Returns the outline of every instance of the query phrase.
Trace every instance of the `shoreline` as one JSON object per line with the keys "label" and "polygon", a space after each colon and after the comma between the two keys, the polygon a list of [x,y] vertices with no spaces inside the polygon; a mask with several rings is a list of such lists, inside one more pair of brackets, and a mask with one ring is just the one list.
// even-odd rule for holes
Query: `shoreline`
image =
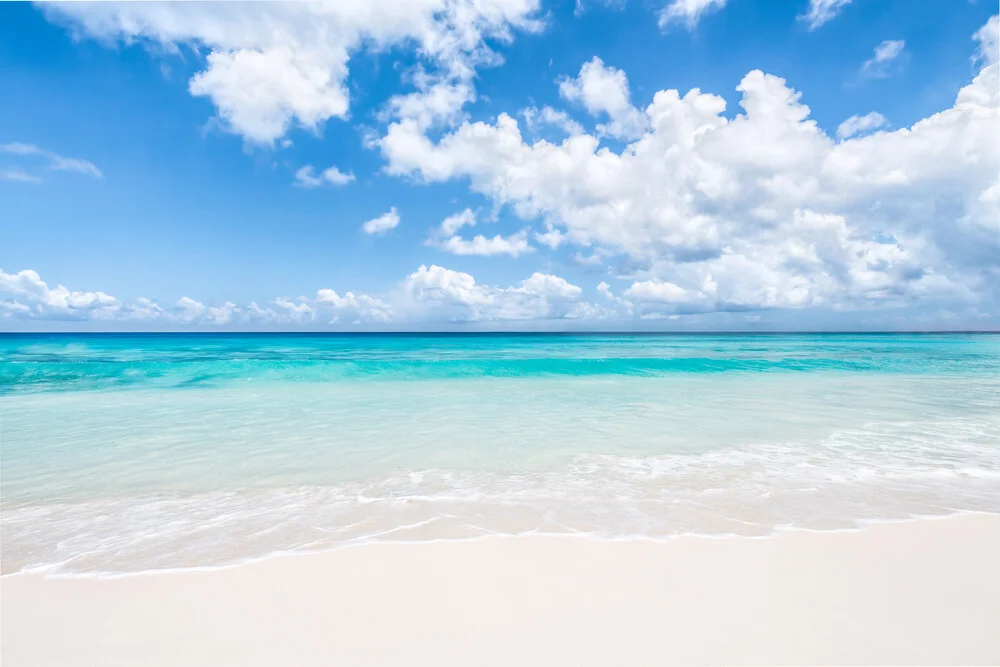
{"label": "shoreline", "polygon": [[[487,542],[496,540],[525,539],[559,540],[566,539],[618,544],[637,543],[670,544],[680,540],[745,541],[769,540],[796,534],[843,534],[861,533],[881,526],[933,521],[944,521],[965,517],[994,517],[1000,520],[1000,513],[976,510],[957,510],[946,514],[933,514],[883,519],[857,519],[855,527],[818,528],[787,526],[773,526],[768,533],[753,535],[747,534],[686,532],[660,536],[630,535],[618,537],[610,537],[580,532],[560,532],[492,533],[474,536],[413,539],[386,539],[379,536],[329,545],[318,549],[296,548],[237,558],[231,561],[207,565],[155,568],[131,571],[58,571],[65,563],[31,566],[14,572],[0,573],[0,581],[17,577],[42,577],[46,579],[61,579],[110,580],[172,574],[208,573],[251,565],[276,559],[321,556],[343,550],[369,547],[378,545],[401,546]],[[414,526],[401,526],[405,530]]]}
{"label": "shoreline", "polygon": [[272,555],[239,564],[108,576],[50,575],[20,571],[0,578],[2,661],[4,665],[117,664],[470,664],[980,664],[1000,662],[1000,577],[1000,515],[967,513],[956,516],[880,521],[859,529],[778,531],[764,538],[679,536],[661,540],[522,535],[422,542],[369,542],[319,552]]}

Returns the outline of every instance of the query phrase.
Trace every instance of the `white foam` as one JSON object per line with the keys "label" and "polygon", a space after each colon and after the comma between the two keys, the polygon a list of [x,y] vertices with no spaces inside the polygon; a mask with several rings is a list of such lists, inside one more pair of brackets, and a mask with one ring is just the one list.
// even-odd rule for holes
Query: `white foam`
{"label": "white foam", "polygon": [[250,489],[212,493],[120,495],[77,502],[7,503],[2,514],[4,572],[32,569],[66,573],[123,572],[232,563],[276,552],[325,549],[368,541],[414,541],[473,538],[484,535],[571,534],[607,539],[664,539],[683,534],[765,536],[777,530],[851,530],[868,522],[969,512],[1000,513],[1000,430],[996,420],[964,419],[936,422],[877,423],[863,428],[838,431],[818,442],[755,445],[697,453],[650,456],[582,454],[553,469],[512,472],[427,468],[333,485]]}

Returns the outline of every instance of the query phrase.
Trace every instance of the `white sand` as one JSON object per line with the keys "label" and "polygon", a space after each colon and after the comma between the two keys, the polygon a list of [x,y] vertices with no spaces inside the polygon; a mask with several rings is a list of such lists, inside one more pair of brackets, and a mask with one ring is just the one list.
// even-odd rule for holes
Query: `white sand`
{"label": "white sand", "polygon": [[226,569],[149,574],[113,579],[50,578],[19,574],[0,579],[0,632],[2,667],[31,665],[521,665],[810,664],[1000,664],[1000,516],[982,515],[881,525],[855,533],[793,533],[765,539],[684,538],[665,543],[596,541],[580,538],[497,538],[475,542],[365,545],[322,554],[277,557]]}

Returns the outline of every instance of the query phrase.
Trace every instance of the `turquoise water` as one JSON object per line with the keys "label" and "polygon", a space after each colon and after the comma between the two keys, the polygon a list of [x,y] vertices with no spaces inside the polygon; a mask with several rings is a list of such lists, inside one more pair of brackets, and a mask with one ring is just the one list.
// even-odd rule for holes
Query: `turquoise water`
{"label": "turquoise water", "polygon": [[223,564],[278,551],[328,548],[359,541],[467,538],[491,534],[576,533],[606,538],[664,538],[683,533],[765,535],[779,529],[847,529],[870,521],[970,511],[1000,512],[1000,336],[988,335],[196,335],[5,335],[0,335],[0,508],[3,573],[36,567],[64,573],[111,572]]}

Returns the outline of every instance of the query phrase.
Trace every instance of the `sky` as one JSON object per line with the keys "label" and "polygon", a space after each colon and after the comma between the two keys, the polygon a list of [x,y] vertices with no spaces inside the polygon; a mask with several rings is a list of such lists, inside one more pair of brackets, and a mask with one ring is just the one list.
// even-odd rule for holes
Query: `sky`
{"label": "sky", "polygon": [[198,330],[1000,330],[1000,74],[996,2],[964,0],[339,0],[331,2],[0,3],[0,331]]}

